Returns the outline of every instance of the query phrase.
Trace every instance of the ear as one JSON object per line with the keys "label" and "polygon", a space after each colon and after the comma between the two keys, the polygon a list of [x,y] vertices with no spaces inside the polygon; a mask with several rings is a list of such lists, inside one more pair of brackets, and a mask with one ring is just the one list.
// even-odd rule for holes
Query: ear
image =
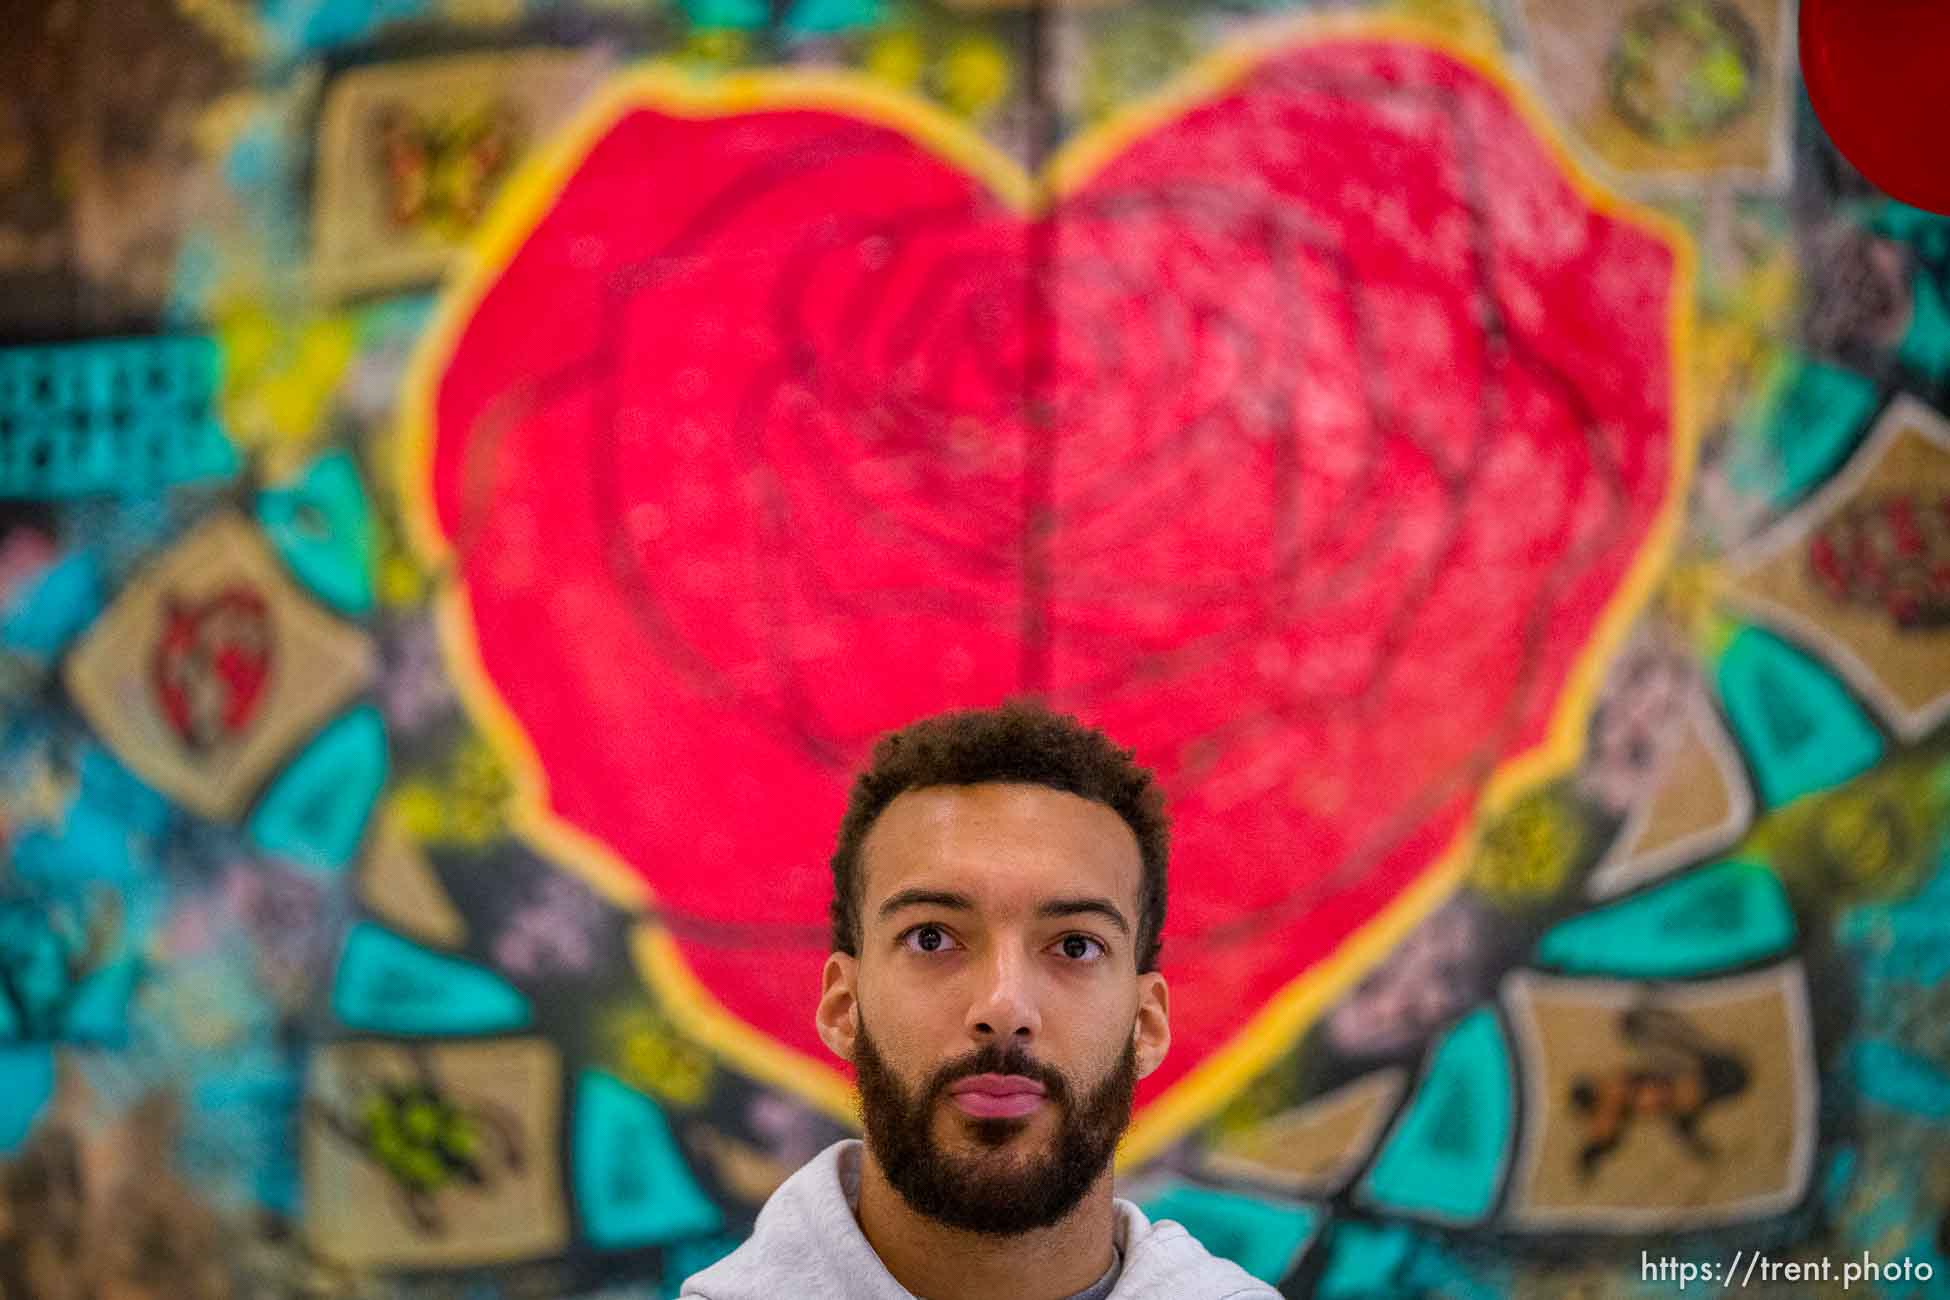
{"label": "ear", "polygon": [[1169,1003],[1168,987],[1162,974],[1154,971],[1139,975],[1139,1002],[1133,1030],[1139,1078],[1147,1077],[1162,1063],[1169,1050],[1171,1038],[1168,1015]]}
{"label": "ear", "polygon": [[835,950],[830,954],[823,971],[821,995],[815,1014],[816,1028],[821,1040],[837,1055],[850,1063],[858,1030],[857,1001],[855,983],[858,966],[858,958]]}

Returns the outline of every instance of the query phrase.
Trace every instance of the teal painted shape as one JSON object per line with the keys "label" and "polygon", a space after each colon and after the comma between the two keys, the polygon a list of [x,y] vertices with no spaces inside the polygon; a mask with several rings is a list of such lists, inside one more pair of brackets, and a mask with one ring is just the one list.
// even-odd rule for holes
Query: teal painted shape
{"label": "teal painted shape", "polygon": [[763,28],[769,20],[770,7],[766,0],[684,0],[683,9],[690,22],[699,28],[754,30]]}
{"label": "teal painted shape", "polygon": [[371,706],[361,706],[329,724],[273,783],[249,818],[246,832],[259,847],[304,866],[325,871],[339,871],[356,855],[372,810],[386,783],[389,766],[386,731],[381,715]]}
{"label": "teal painted shape", "polygon": [[1870,229],[1886,237],[1918,246],[1919,251],[1928,256],[1950,255],[1950,216],[1935,213],[1891,199],[1885,199],[1874,207],[1865,223]]}
{"label": "teal painted shape", "polygon": [[0,956],[8,986],[3,1005],[7,1008],[4,1022],[0,1024],[7,1037],[41,1041],[57,1039],[62,1031],[62,1018],[73,989],[69,966],[73,945],[62,933],[45,899],[14,899],[0,905]]}
{"label": "teal painted shape", "polygon": [[1322,1211],[1314,1206],[1179,1182],[1175,1182],[1140,1206],[1153,1220],[1177,1220],[1212,1253],[1231,1260],[1262,1281],[1276,1283],[1290,1272],[1323,1220]]}
{"label": "teal painted shape", "polygon": [[0,1046],[0,1154],[11,1154],[24,1142],[53,1094],[56,1076],[53,1048],[45,1044]]}
{"label": "teal painted shape", "polygon": [[336,451],[313,462],[293,485],[262,491],[257,502],[258,521],[274,547],[297,578],[322,601],[345,614],[360,616],[370,612],[374,603],[372,575],[375,550],[373,524],[367,495],[351,455]]}
{"label": "teal painted shape", "polygon": [[111,962],[85,979],[76,990],[63,1018],[62,1035],[65,1040],[100,1045],[121,1045],[126,1041],[128,1011],[141,971],[140,959],[129,955]]}
{"label": "teal painted shape", "polygon": [[89,744],[81,752],[79,789],[56,826],[39,826],[22,834],[12,846],[14,874],[21,879],[59,887],[98,881],[113,885],[122,897],[126,914],[134,920],[133,906],[146,886],[157,887],[155,842],[169,827],[174,811],[168,800],[135,777],[100,746]]}
{"label": "teal painted shape", "polygon": [[1641,978],[1679,977],[1720,971],[1785,951],[1797,935],[1792,907],[1776,876],[1763,866],[1733,859],[1691,872],[1648,891],[1562,923],[1544,935],[1536,951],[1540,964],[1571,972]]}
{"label": "teal painted shape", "polygon": [[1847,1196],[1853,1184],[1860,1161],[1858,1148],[1850,1144],[1835,1151],[1823,1176],[1820,1197],[1821,1204],[1831,1218],[1839,1220],[1844,1211]]}
{"label": "teal painted shape", "polygon": [[83,753],[80,766],[81,803],[100,812],[102,816],[145,836],[159,836],[167,830],[174,810],[167,798],[140,779],[103,747],[91,743]]}
{"label": "teal painted shape", "polygon": [[294,62],[307,56],[364,41],[389,24],[422,16],[432,7],[432,0],[257,0],[258,20],[269,39],[266,43],[274,55]]}
{"label": "teal painted shape", "polygon": [[240,1060],[226,1060],[220,1072],[199,1076],[191,1088],[191,1104],[184,1122],[186,1146],[204,1131],[221,1135],[214,1145],[231,1156],[233,1163],[212,1179],[232,1180],[264,1207],[294,1217],[302,1209],[298,1143],[288,1139],[303,1119],[303,1081],[294,1055],[247,1050]]}
{"label": "teal painted shape", "polygon": [[1779,506],[1799,498],[1833,473],[1860,439],[1877,407],[1878,391],[1874,382],[1852,371],[1806,358],[1791,361],[1763,404],[1758,419],[1745,433],[1729,464],[1730,481],[1744,492],[1764,495]]}
{"label": "teal painted shape", "polygon": [[584,1071],[578,1083],[573,1147],[577,1198],[587,1237],[603,1249],[650,1246],[715,1232],[723,1225],[723,1214],[694,1181],[662,1109],[653,1100],[604,1071]]}
{"label": "teal painted shape", "polygon": [[215,341],[198,335],[11,348],[0,352],[0,497],[60,499],[94,495],[146,496],[180,483],[235,476],[241,460],[217,421],[220,356]]}
{"label": "teal painted shape", "polygon": [[57,657],[100,613],[104,603],[100,568],[93,554],[83,549],[67,554],[37,577],[31,588],[19,598],[0,626],[0,643],[15,651],[47,661]]}
{"label": "teal painted shape", "polygon": [[1348,1300],[1394,1294],[1397,1276],[1405,1270],[1414,1243],[1405,1229],[1395,1225],[1371,1225],[1346,1221],[1335,1226],[1331,1240],[1328,1261],[1314,1293],[1321,1300]]}
{"label": "teal painted shape", "polygon": [[1900,991],[1903,985],[1933,987],[1950,977],[1950,860],[1941,857],[1932,875],[1912,898],[1891,902],[1862,904],[1845,912],[1835,926],[1838,940],[1854,950],[1866,983],[1858,1000],[1867,1004],[1873,996],[1909,996]]}
{"label": "teal painted shape", "polygon": [[278,184],[281,171],[285,164],[285,149],[272,125],[261,119],[238,133],[223,164],[225,180],[238,191],[262,190]]}
{"label": "teal painted shape", "polygon": [[215,232],[206,228],[198,231],[187,231],[180,237],[173,275],[161,312],[162,319],[172,328],[182,328],[199,321],[209,320],[214,313],[211,304],[220,286],[225,267],[222,241],[215,237]]}
{"label": "teal painted shape", "polygon": [[1763,799],[1769,808],[1783,805],[1803,795],[1844,782],[1877,763],[1884,753],[1884,740],[1856,702],[1826,669],[1773,634],[1749,627],[1736,635],[1718,664],[1718,687],[1745,753],[1756,770]]}
{"label": "teal painted shape", "polygon": [[1910,324],[1898,348],[1897,355],[1903,363],[1934,378],[1941,379],[1950,369],[1950,303],[1946,303],[1944,291],[1935,278],[1920,267],[1912,276],[1912,314]]}
{"label": "teal painted shape", "polygon": [[1412,1232],[1402,1225],[1344,1221],[1335,1225],[1324,1249],[1327,1262],[1311,1294],[1319,1300],[1368,1300],[1385,1296],[1441,1297],[1445,1300],[1505,1300],[1509,1292],[1507,1280],[1479,1274],[1444,1247]]}
{"label": "teal painted shape", "polygon": [[883,15],[883,6],[879,0],[798,0],[787,13],[781,25],[791,34],[815,35],[836,33],[872,26],[880,22]]}
{"label": "teal painted shape", "polygon": [[1463,1017],[1435,1048],[1428,1071],[1361,1185],[1368,1200],[1386,1209],[1454,1221],[1474,1221],[1487,1214],[1493,1204],[1510,1145],[1514,1121],[1513,1077],[1508,1048],[1493,1012],[1484,1006]]}
{"label": "teal painted shape", "polygon": [[743,1244],[744,1238],[734,1233],[722,1233],[702,1238],[670,1244],[663,1250],[664,1274],[658,1293],[659,1300],[679,1300],[682,1284],[692,1276],[725,1258]]}
{"label": "teal painted shape", "polygon": [[151,870],[154,861],[145,844],[130,834],[128,827],[85,799],[77,799],[71,806],[61,826],[55,830],[37,829],[22,836],[15,846],[15,869],[22,877],[42,882],[132,881]]}
{"label": "teal painted shape", "polygon": [[1861,1095],[1882,1105],[1910,1114],[1940,1121],[1950,1118],[1950,1077],[1932,1063],[1893,1043],[1871,1039],[1856,1043],[1851,1051],[1851,1065],[1855,1084]]}
{"label": "teal painted shape", "polygon": [[335,977],[332,998],[334,1015],[349,1028],[404,1035],[446,1035],[495,1032],[521,1028],[530,1021],[531,1008],[525,996],[490,970],[463,960],[431,952],[371,922],[361,922],[350,928]]}

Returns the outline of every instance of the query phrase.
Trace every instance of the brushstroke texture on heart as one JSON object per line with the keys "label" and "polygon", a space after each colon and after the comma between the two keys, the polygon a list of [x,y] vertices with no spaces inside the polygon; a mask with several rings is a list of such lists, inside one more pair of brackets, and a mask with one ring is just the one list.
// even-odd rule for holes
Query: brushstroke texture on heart
{"label": "brushstroke texture on heart", "polygon": [[921,714],[1037,690],[1132,746],[1167,782],[1176,824],[1165,968],[1174,985],[1174,1051],[1139,1094],[1143,1107],[1238,1035],[1253,1015],[1429,871],[1456,841],[1493,771],[1560,731],[1569,681],[1655,541],[1684,451],[1673,395],[1678,246],[1577,182],[1499,82],[1465,60],[1407,39],[1345,37],[1290,46],[1056,173],[1047,203],[1007,196],[1006,167],[974,145],[821,92],[700,108],[648,83],[589,139],[503,263],[480,279],[431,378],[426,508],[453,557],[477,662],[545,772],[547,811],[639,874],[691,974],[732,1014],[813,1062],[827,1059],[811,1029],[830,883],[825,864],[851,772],[876,733]]}

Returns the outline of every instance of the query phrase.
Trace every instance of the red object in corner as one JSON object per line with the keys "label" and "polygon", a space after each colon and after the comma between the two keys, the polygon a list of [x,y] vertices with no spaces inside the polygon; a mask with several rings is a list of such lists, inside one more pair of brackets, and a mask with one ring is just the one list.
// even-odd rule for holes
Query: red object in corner
{"label": "red object in corner", "polygon": [[1942,0],[1802,0],[1798,41],[1803,73],[1813,108],[1838,150],[1874,185],[1907,204],[1950,216],[1950,78],[1945,66],[1950,57],[1950,4]]}

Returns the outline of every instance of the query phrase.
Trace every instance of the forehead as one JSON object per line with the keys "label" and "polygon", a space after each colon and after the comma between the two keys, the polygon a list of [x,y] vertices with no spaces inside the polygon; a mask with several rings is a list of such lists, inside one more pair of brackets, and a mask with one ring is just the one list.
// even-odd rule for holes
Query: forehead
{"label": "forehead", "polygon": [[1135,906],[1142,869],[1141,853],[1135,834],[1121,816],[1105,804],[1036,784],[985,783],[976,785],[923,787],[901,793],[881,812],[862,845],[860,889],[869,925],[877,901],[903,888],[925,886],[969,892],[978,902],[1021,891],[1036,895],[1088,893],[1106,895]]}

